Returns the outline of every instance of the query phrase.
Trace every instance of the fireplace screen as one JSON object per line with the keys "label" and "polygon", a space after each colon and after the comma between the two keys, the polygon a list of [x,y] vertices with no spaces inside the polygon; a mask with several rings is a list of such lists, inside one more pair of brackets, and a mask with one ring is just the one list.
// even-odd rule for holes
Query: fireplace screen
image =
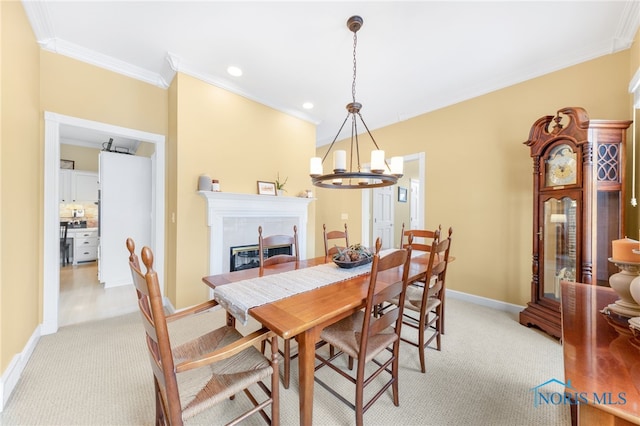
{"label": "fireplace screen", "polygon": [[[243,246],[230,247],[230,272],[259,267],[259,245],[245,245]],[[285,245],[283,246],[276,246],[265,249],[264,256],[266,258],[281,254],[292,255],[292,245]]]}

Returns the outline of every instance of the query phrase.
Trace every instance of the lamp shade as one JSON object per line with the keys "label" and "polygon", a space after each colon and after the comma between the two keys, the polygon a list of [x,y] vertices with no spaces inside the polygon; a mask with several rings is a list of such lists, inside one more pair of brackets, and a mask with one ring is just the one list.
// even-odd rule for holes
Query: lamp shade
{"label": "lamp shade", "polygon": [[392,175],[403,175],[403,157],[396,156],[391,158],[390,170]]}
{"label": "lamp shade", "polygon": [[313,176],[317,176],[322,175],[323,171],[322,164],[322,159],[319,157],[312,157],[310,160],[310,175]]}
{"label": "lamp shade", "polygon": [[385,171],[385,154],[384,150],[373,150],[371,153],[371,171],[377,173],[381,173]]}

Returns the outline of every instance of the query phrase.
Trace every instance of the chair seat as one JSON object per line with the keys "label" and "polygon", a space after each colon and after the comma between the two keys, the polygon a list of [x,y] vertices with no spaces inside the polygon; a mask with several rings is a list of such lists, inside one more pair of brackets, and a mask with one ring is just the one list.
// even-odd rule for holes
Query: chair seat
{"label": "chair seat", "polygon": [[[422,300],[423,296],[423,288],[409,285],[407,289],[404,308],[417,312],[421,311]],[[437,297],[428,297],[427,302],[426,313],[432,310],[442,303]],[[396,305],[399,303],[397,298],[387,301]]]}
{"label": "chair seat", "polygon": [[[364,318],[364,312],[359,311],[324,329],[321,333],[320,338],[326,342],[342,351],[353,358],[358,359],[359,349],[360,351],[361,334]],[[390,327],[374,335],[370,336],[368,340],[365,363],[371,361],[376,355],[396,341],[398,337],[392,328]]]}
{"label": "chair seat", "polygon": [[[232,357],[198,369],[191,370],[177,374],[178,385],[183,412],[183,418],[188,418],[198,414],[220,402],[241,392],[251,385],[269,377],[273,372],[269,360],[255,348],[251,347]],[[176,365],[188,360],[196,359],[205,354],[226,346],[244,337],[233,327],[226,326],[172,349]],[[201,374],[203,369],[207,370],[209,374]]]}

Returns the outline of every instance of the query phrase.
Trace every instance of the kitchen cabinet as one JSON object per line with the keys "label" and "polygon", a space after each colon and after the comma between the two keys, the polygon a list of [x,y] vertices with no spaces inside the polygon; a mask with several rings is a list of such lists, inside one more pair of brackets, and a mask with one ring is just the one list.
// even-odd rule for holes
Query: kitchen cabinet
{"label": "kitchen cabinet", "polygon": [[84,202],[98,202],[98,174],[95,172],[75,170],[60,169],[60,178],[59,202],[63,203]]}
{"label": "kitchen cabinet", "polygon": [[60,169],[59,174],[59,203],[68,203],[72,202],[72,189],[71,191],[72,183],[71,185],[73,171],[66,169]]}
{"label": "kitchen cabinet", "polygon": [[73,239],[73,265],[76,265],[80,262],[97,261],[98,239],[98,232],[96,228],[86,228],[84,229],[69,229],[68,232],[69,236]]}

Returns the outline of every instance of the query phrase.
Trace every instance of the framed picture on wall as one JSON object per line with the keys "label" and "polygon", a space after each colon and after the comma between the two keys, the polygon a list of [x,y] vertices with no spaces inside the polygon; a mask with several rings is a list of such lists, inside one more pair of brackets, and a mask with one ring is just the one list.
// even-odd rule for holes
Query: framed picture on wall
{"label": "framed picture on wall", "polygon": [[62,159],[60,161],[60,168],[63,169],[74,169],[74,164],[76,163],[72,160],[68,160]]}
{"label": "framed picture on wall", "polygon": [[276,187],[275,182],[257,181],[257,184],[258,194],[263,195],[271,195],[275,196],[276,194]]}
{"label": "framed picture on wall", "polygon": [[398,187],[398,202],[401,202],[406,203],[407,201],[407,188],[402,187]]}

